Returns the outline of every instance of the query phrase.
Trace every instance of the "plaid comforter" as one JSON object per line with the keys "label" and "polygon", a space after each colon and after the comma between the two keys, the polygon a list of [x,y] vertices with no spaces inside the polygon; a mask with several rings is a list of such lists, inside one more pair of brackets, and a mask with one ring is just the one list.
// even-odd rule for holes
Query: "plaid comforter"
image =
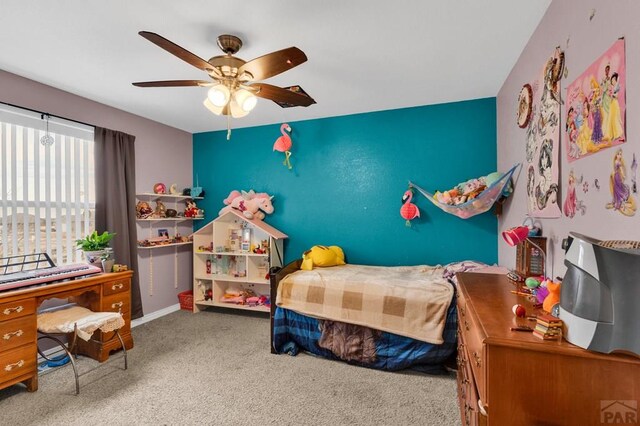
{"label": "plaid comforter", "polygon": [[447,311],[451,304],[454,291],[450,283],[442,277],[443,267],[417,266],[383,267],[356,265],[343,265],[329,268],[318,268],[311,271],[301,270],[289,275],[282,280],[278,288],[276,304],[280,307],[318,318],[365,326],[434,344],[443,344],[443,331],[445,327]]}

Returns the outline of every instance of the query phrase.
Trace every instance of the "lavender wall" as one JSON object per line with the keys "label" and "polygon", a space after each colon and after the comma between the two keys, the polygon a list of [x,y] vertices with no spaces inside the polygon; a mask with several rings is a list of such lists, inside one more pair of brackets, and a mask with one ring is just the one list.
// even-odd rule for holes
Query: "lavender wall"
{"label": "lavender wall", "polygon": [[[565,50],[568,77],[562,80],[561,93],[565,96],[567,86],[620,37],[625,35],[626,43],[627,91],[627,142],[622,145],[627,167],[627,183],[630,183],[632,153],[640,157],[640,121],[636,119],[640,111],[640,87],[637,83],[640,78],[640,27],[637,20],[640,15],[640,2],[633,0],[604,1],[588,0],[555,0],[551,5],[498,94],[497,101],[498,147],[498,170],[506,170],[515,163],[525,161],[525,131],[517,126],[515,118],[517,96],[523,84],[533,81],[557,45]],[[584,175],[590,186],[586,194],[579,188],[577,192],[578,198],[584,201],[587,207],[586,215],[582,216],[578,213],[573,219],[566,217],[542,220],[544,235],[551,238],[551,250],[548,268],[552,266],[554,276],[563,275],[565,271],[561,241],[571,230],[602,239],[640,239],[640,212],[631,218],[614,211],[605,209],[605,204],[611,200],[608,182],[612,169],[612,161],[616,148],[610,148],[569,164],[566,159],[566,153],[563,146],[560,152],[560,175],[561,201],[564,201],[569,171],[573,168],[576,176]],[[499,222],[499,231],[521,224],[527,213],[526,178],[523,172],[516,186],[515,193]],[[507,245],[499,238],[499,263],[513,268],[515,262],[515,250]],[[561,127],[564,128],[566,112],[564,104],[561,110]],[[601,184],[599,191],[594,188],[593,182],[596,177]],[[595,9],[595,14],[590,21],[591,9]],[[561,134],[563,144],[566,136]],[[635,195],[637,205],[639,196]]]}
{"label": "lavender wall", "polygon": [[[155,182],[177,183],[180,188],[191,186],[192,166],[192,139],[191,134],[72,94],[4,71],[0,70],[0,101],[5,102],[128,133],[136,136],[136,184],[137,192],[151,192]],[[146,250],[139,255],[139,275],[145,315],[177,303],[177,292],[191,288],[191,250],[187,248],[179,248],[176,262],[173,247],[153,250]],[[149,234],[148,226],[138,225],[138,237],[145,237]],[[179,231],[186,236],[191,232],[191,225],[180,225]],[[153,278],[153,295],[150,295],[150,283],[151,271]],[[177,280],[178,288],[173,287]],[[152,263],[149,256],[153,253]]]}

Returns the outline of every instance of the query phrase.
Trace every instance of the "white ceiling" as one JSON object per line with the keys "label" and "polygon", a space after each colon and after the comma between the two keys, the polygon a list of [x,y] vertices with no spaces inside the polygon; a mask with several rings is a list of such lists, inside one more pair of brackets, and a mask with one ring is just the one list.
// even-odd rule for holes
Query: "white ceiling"
{"label": "white ceiling", "polygon": [[250,115],[232,122],[234,128],[495,96],[552,0],[426,0],[402,1],[357,0],[343,1],[275,0],[214,1],[199,0],[70,0],[60,1],[2,0],[0,11],[0,68],[5,70],[192,133],[226,128],[226,118],[211,115],[202,105],[207,89],[199,87],[175,88],[137,88],[130,84],[135,81],[207,78],[206,74],[157,47],[137,34],[140,29],[155,32],[206,59],[221,53],[216,44],[217,35],[227,33],[238,35],[245,44],[237,55],[246,60],[294,45],[306,52],[308,62],[267,81],[280,86],[300,84],[318,103],[309,107],[282,109],[273,102],[261,99]]}

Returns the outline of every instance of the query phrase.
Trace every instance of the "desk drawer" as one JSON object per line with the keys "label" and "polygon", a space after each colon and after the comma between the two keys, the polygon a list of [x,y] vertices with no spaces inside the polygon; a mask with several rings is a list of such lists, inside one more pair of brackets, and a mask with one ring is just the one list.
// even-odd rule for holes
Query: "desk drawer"
{"label": "desk drawer", "polygon": [[102,306],[102,311],[109,312],[117,312],[126,313],[130,312],[130,292],[125,292],[123,293],[117,293],[109,296],[103,297]]}
{"label": "desk drawer", "polygon": [[479,395],[482,400],[488,403],[486,390],[485,347],[484,341],[486,337],[481,327],[479,327],[471,310],[464,297],[458,297],[459,325],[466,351],[467,362],[471,367]]}
{"label": "desk drawer", "polygon": [[35,347],[35,343],[26,345],[4,352],[0,353],[0,383],[33,372],[36,368],[36,356],[37,352]]}
{"label": "desk drawer", "polygon": [[103,285],[103,295],[106,296],[119,293],[125,292],[129,292],[130,288],[130,279],[119,279],[121,280],[116,280],[108,282]]}
{"label": "desk drawer", "polygon": [[20,317],[26,316],[35,313],[35,308],[36,304],[34,299],[26,299],[24,300],[0,304],[0,322],[11,320]]}
{"label": "desk drawer", "polygon": [[0,352],[26,344],[33,344],[36,339],[36,315],[31,315],[7,321],[0,322]]}

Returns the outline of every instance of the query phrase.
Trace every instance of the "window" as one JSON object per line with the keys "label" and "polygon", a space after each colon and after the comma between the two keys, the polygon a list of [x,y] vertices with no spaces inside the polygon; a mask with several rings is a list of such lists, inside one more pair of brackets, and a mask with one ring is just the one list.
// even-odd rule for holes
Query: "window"
{"label": "window", "polygon": [[94,157],[94,138],[93,128],[57,118],[50,118],[48,125],[48,134],[55,140],[49,147],[40,142],[47,133],[47,123],[46,116],[22,109],[0,104],[0,257],[47,252],[57,265],[80,262],[82,254],[76,248],[75,242],[94,229],[95,210]]}

